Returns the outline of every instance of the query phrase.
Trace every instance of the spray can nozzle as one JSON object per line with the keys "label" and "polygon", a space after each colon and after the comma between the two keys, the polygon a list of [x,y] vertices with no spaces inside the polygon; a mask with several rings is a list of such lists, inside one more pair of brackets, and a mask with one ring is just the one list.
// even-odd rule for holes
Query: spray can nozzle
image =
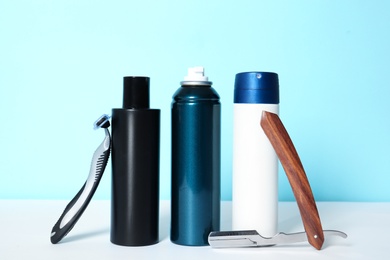
{"label": "spray can nozzle", "polygon": [[204,67],[200,66],[196,66],[198,67],[194,67],[188,68],[188,74],[184,77],[184,81],[181,82],[181,85],[210,85],[213,83],[209,81],[207,76],[204,75],[205,70]]}

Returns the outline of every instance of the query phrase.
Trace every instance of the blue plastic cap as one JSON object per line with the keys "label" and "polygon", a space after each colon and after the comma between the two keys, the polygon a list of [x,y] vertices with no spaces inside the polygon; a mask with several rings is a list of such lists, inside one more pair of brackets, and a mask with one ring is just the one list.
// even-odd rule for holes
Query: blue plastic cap
{"label": "blue plastic cap", "polygon": [[279,104],[279,87],[278,74],[270,72],[245,72],[236,74],[235,80],[234,91],[234,103],[241,103],[264,104]]}

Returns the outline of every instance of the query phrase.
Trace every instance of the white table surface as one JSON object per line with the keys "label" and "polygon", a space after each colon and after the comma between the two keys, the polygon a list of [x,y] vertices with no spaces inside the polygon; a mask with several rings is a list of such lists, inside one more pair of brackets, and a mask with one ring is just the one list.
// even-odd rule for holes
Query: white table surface
{"label": "white table surface", "polygon": [[[52,245],[49,240],[52,227],[68,202],[64,201],[10,200],[0,200],[0,260],[17,259],[37,259],[41,260],[52,259],[95,259],[194,259],[200,260],[213,259],[287,259],[291,260],[320,259],[390,259],[389,244],[390,224],[390,203],[357,203],[335,202],[321,202],[317,203],[322,223],[324,229],[342,230],[349,235],[347,239],[336,237],[326,237],[323,249],[318,251],[305,242],[299,244],[259,248],[215,249],[208,246],[200,247],[191,247],[175,245],[169,241],[170,209],[170,201],[160,201],[160,242],[154,246],[136,247],[125,247],[112,244],[109,239],[110,235],[110,201],[92,200],[89,206],[71,232],[58,245]],[[291,232],[304,231],[297,206],[295,202],[279,202],[279,230],[285,232]],[[231,226],[231,202],[222,202],[221,229],[228,230]]]}

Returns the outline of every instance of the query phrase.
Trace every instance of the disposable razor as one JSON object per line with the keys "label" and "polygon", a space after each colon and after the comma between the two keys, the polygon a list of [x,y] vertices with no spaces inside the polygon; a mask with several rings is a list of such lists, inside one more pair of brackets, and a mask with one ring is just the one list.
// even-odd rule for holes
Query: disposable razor
{"label": "disposable razor", "polygon": [[71,230],[77,222],[85,210],[92,198],[98,186],[106,166],[110,152],[111,140],[108,128],[110,124],[108,115],[102,115],[94,124],[94,129],[104,128],[105,132],[105,137],[103,141],[93,154],[89,175],[86,181],[80,190],[72,200],[71,200],[54,226],[52,230],[50,239],[53,244],[55,244],[62,240]]}

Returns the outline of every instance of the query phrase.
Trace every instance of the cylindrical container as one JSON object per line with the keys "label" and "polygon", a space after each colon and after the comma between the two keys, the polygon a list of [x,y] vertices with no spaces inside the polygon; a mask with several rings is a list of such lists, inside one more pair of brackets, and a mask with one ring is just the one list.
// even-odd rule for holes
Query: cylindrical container
{"label": "cylindrical container", "polygon": [[159,239],[159,155],[160,133],[160,109],[149,109],[149,77],[124,77],[124,87],[123,108],[112,109],[112,188],[111,221],[111,243],[127,246],[141,246],[155,244]]}
{"label": "cylindrical container", "polygon": [[171,233],[170,237],[172,242],[180,245],[197,246],[208,245],[208,236],[211,231],[218,231],[220,227],[220,150],[221,108],[219,94],[211,87],[211,83],[204,75],[203,66],[188,69],[188,74],[181,83],[181,87],[173,94],[172,111],[172,174],[171,225]]}
{"label": "cylindrical container", "polygon": [[277,156],[271,144],[260,125],[262,111],[267,111],[279,114],[279,90],[278,75],[274,73],[264,72],[244,72],[236,75],[234,89],[234,113],[233,146],[232,221],[232,226],[233,230],[257,230],[262,236],[271,237],[277,233],[278,209],[278,161]]}

